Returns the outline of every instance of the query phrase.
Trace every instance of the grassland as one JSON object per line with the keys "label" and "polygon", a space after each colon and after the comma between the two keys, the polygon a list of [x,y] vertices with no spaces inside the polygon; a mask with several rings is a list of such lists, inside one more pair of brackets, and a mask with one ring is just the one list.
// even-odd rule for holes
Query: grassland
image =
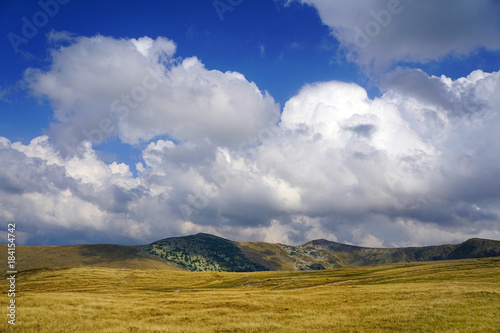
{"label": "grassland", "polygon": [[[181,270],[181,269],[157,257],[143,253],[139,253],[136,246],[128,246],[105,244],[97,244],[93,245],[50,246],[16,246],[16,268],[18,271],[29,270],[40,268],[65,267],[77,267],[81,266],[96,267],[138,269],[152,269]],[[6,245],[0,243],[0,262],[7,264],[8,249]]]}
{"label": "grassland", "polygon": [[[11,332],[212,332],[500,332],[500,257],[449,261],[412,263],[318,271],[284,271],[241,273],[209,272],[188,272],[172,270],[143,270],[90,267],[36,269],[18,273],[17,282],[17,320],[15,330],[8,326],[5,314],[0,326],[0,331]],[[7,302],[6,287],[2,287],[2,309]]]}

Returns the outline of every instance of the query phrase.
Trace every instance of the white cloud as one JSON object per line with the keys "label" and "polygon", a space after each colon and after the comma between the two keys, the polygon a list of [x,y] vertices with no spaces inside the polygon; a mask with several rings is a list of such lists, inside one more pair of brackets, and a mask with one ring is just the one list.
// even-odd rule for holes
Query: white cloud
{"label": "white cloud", "polygon": [[343,0],[334,1],[326,0],[299,0],[316,8],[324,24],[330,27],[334,36],[340,41],[351,58],[363,66],[378,69],[386,68],[396,62],[402,61],[422,63],[443,58],[447,55],[464,55],[479,49],[500,50],[500,4],[493,0],[470,1],[466,0],[443,1],[423,0],[418,1],[404,0],[361,0],[357,1]]}
{"label": "white cloud", "polygon": [[176,48],[173,42],[165,38],[114,39],[109,37],[97,36],[90,38],[77,38],[75,43],[52,51],[52,66],[47,72],[32,68],[26,72],[26,79],[34,94],[48,99],[54,109],[54,116],[58,122],[52,125],[51,138],[60,145],[69,145],[73,150],[84,140],[91,140],[97,145],[111,136],[118,135],[123,142],[134,144],[150,140],[156,136],[167,135],[179,141],[202,142],[208,140],[216,144],[236,145],[256,131],[277,120],[280,108],[269,95],[260,91],[254,83],[247,81],[241,73],[209,70],[195,57],[182,60],[173,58]]}
{"label": "white cloud", "polygon": [[48,42],[52,43],[67,42],[74,42],[76,35],[67,31],[59,31],[51,30],[50,32],[46,34],[46,35]]}
{"label": "white cloud", "polygon": [[[35,95],[47,97],[54,108],[55,123],[48,136],[36,137],[27,145],[0,137],[0,220],[14,219],[23,225],[28,242],[36,243],[38,238],[55,243],[84,241],[143,243],[169,236],[201,231],[210,232],[238,240],[262,240],[296,244],[319,238],[369,245],[420,245],[440,241],[425,230],[442,229],[441,237],[449,241],[479,235],[499,235],[500,193],[499,135],[500,74],[477,71],[457,80],[431,76],[416,70],[398,70],[385,77],[382,96],[371,99],[363,88],[355,84],[334,81],[306,85],[283,106],[280,122],[275,124],[279,110],[273,99],[238,73],[207,70],[197,58],[174,59],[175,44],[166,38],[128,40],[99,37],[77,39],[74,44],[54,51],[52,67],[48,72],[33,69],[26,75]],[[96,130],[104,137],[116,135],[125,143],[146,142],[139,163],[135,177],[127,164],[103,161],[82,132]],[[153,83],[157,83],[135,107],[130,104],[128,114],[109,111],[113,101]],[[64,154],[64,143],[68,143],[77,154]]]}

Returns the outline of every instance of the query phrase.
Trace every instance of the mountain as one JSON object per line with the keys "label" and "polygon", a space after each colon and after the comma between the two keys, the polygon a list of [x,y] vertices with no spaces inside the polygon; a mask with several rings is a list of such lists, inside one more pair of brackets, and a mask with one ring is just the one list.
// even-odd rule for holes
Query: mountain
{"label": "mountain", "polygon": [[175,263],[182,267],[191,271],[220,271],[243,272],[269,270],[268,268],[246,257],[242,250],[234,242],[214,235],[199,233],[200,234],[190,236],[169,238],[158,241],[143,247],[141,251],[158,256],[166,261]]}
{"label": "mountain", "polygon": [[[409,262],[447,260],[477,258],[500,256],[500,241],[473,238],[460,244],[418,247],[394,248],[369,248],[342,244],[322,239],[314,240],[298,246],[293,246],[275,243],[255,242],[236,242],[210,234],[201,233],[189,236],[167,238],[146,245],[128,246],[104,244],[60,246],[16,246],[17,271],[41,268],[58,267],[92,266],[135,269],[155,269],[201,271],[218,271],[241,272],[277,270],[315,270]],[[0,260],[7,264],[7,245],[0,245]]]}
{"label": "mountain", "polygon": [[481,239],[471,239],[461,244],[418,247],[394,248],[368,248],[337,243],[322,239],[311,241],[299,246],[258,242],[234,242],[217,236],[201,233],[196,235],[164,239],[142,247],[142,251],[160,257],[166,261],[173,263],[191,271],[234,271],[291,270],[317,270],[344,267],[376,265],[393,263],[461,259],[500,256],[500,241]]}
{"label": "mountain", "polygon": [[458,245],[454,250],[447,258],[448,260],[457,259],[479,258],[488,257],[495,257],[500,256],[500,251],[499,246],[500,242],[490,240],[473,238],[466,241]]}

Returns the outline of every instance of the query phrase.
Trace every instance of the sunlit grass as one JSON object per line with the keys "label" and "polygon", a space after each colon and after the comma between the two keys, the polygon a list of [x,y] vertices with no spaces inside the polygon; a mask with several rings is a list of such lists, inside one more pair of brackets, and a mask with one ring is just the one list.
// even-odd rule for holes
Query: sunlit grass
{"label": "sunlit grass", "polygon": [[[498,332],[500,328],[500,258],[480,259],[410,264],[399,264],[309,272],[258,272],[250,273],[190,272],[158,270],[135,270],[100,268],[43,269],[19,273],[17,281],[18,294],[16,332],[332,332]],[[11,331],[5,318],[0,325],[0,330]],[[8,297],[3,291],[2,297],[5,301]]]}

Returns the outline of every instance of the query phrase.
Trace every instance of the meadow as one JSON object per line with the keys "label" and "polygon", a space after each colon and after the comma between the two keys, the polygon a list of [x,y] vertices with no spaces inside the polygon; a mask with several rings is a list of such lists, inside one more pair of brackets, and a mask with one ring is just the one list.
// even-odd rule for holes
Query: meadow
{"label": "meadow", "polygon": [[[101,267],[49,268],[30,270],[18,273],[16,284],[17,319],[15,329],[8,325],[5,313],[0,324],[0,331],[5,332],[193,332],[500,332],[500,257],[447,261],[410,263],[316,271],[285,271],[238,273],[206,272],[188,272],[176,270],[105,268]],[[3,306],[8,300],[5,286],[2,290]]]}

